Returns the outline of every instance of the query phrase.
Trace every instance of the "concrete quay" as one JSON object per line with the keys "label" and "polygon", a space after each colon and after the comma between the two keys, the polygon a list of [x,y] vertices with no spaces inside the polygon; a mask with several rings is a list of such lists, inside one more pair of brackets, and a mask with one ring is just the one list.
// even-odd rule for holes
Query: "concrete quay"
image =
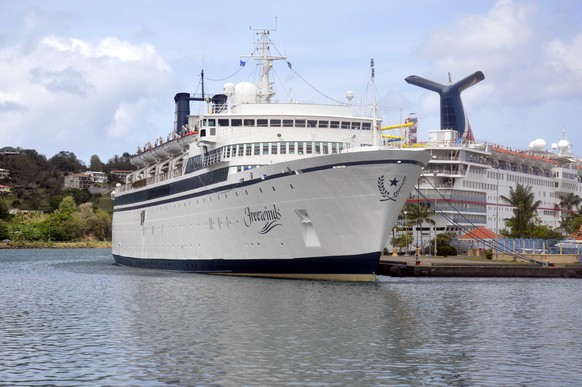
{"label": "concrete quay", "polygon": [[376,274],[381,275],[399,277],[514,277],[545,278],[582,278],[582,264],[571,264],[551,266],[543,266],[538,264],[494,261],[482,258],[462,257],[443,257],[419,256],[420,263],[418,265],[414,256],[382,256],[380,260]]}

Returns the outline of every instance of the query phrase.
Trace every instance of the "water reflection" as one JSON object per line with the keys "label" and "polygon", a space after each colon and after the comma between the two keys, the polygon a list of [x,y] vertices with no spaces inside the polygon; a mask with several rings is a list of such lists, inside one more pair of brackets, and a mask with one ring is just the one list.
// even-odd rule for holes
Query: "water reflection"
{"label": "water reflection", "polygon": [[26,254],[11,252],[0,255],[3,272],[0,281],[5,296],[1,299],[0,317],[4,328],[0,333],[4,359],[0,364],[0,378],[7,385],[55,384],[179,386],[204,385],[352,385],[549,385],[574,385],[582,374],[574,365],[582,348],[581,312],[574,302],[582,297],[582,286],[579,280],[384,278],[374,284],[360,284],[237,278],[158,272],[114,266],[108,251],[75,250],[58,252],[42,250]]}

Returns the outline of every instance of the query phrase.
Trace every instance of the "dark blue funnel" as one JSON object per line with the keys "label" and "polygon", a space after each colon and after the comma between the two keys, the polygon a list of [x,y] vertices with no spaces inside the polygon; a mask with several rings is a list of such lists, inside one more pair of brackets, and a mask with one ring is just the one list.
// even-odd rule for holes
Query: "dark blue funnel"
{"label": "dark blue funnel", "polygon": [[174,131],[178,134],[182,134],[183,129],[182,128],[183,126],[188,124],[188,116],[190,113],[190,102],[191,98],[189,93],[181,92],[183,93],[177,93],[174,98],[175,102],[175,114]]}
{"label": "dark blue funnel", "polygon": [[436,92],[440,95],[441,117],[441,129],[452,129],[458,131],[461,136],[465,135],[470,132],[469,124],[465,113],[460,95],[462,91],[485,79],[484,75],[480,70],[473,74],[451,85],[444,85],[413,75],[405,78],[405,82]]}

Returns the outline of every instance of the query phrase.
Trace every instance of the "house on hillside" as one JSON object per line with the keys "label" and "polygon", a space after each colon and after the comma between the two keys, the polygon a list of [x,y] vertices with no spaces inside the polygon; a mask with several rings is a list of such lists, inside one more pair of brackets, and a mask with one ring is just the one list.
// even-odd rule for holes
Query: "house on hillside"
{"label": "house on hillside", "polygon": [[131,170],[111,170],[111,174],[116,177],[120,180],[124,182],[126,181],[126,177],[134,171]]}
{"label": "house on hillside", "polygon": [[107,176],[104,172],[92,171],[87,171],[86,174],[90,175],[93,182],[98,183],[106,183],[108,179],[107,180]]}
{"label": "house on hillside", "polygon": [[0,168],[0,179],[8,179],[10,171],[9,170]]}
{"label": "house on hillside", "polygon": [[0,155],[16,155],[20,154],[20,150],[19,149],[8,146],[6,147],[0,148]]}
{"label": "house on hillside", "polygon": [[64,178],[64,188],[76,188],[80,189],[89,188],[93,185],[93,181],[90,174],[82,173],[76,173],[74,174],[66,175]]}
{"label": "house on hillside", "polygon": [[5,185],[0,184],[0,193],[9,193],[10,191],[10,187]]}

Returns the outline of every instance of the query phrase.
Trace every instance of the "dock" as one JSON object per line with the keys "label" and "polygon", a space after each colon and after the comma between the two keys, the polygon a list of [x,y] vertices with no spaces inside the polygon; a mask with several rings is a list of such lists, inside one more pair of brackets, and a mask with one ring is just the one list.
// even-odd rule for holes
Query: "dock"
{"label": "dock", "polygon": [[380,260],[376,274],[395,277],[518,277],[541,278],[582,278],[582,264],[569,264],[550,266],[544,266],[537,264],[514,262],[505,262],[465,257],[440,257],[420,256],[418,265],[414,256],[382,256]]}

